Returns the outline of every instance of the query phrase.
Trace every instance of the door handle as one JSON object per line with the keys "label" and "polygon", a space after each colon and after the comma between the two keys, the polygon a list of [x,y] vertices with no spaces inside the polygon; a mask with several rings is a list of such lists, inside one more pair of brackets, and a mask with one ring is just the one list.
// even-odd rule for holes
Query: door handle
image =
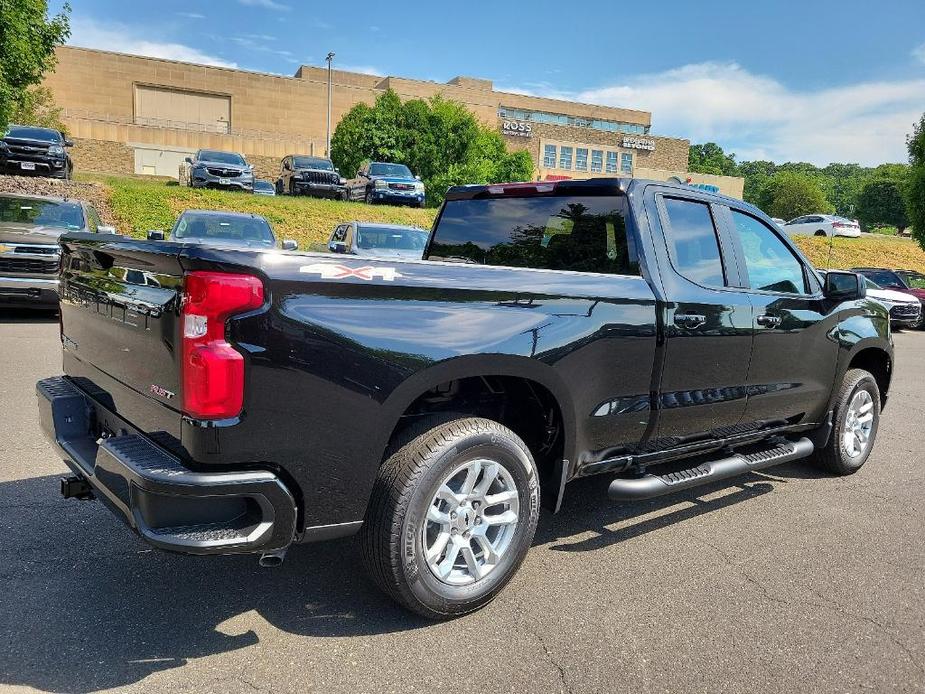
{"label": "door handle", "polygon": [[706,316],[698,314],[675,314],[674,319],[674,323],[679,327],[687,329],[696,329],[703,326],[706,322]]}
{"label": "door handle", "polygon": [[765,314],[757,317],[757,321],[758,325],[759,325],[771,328],[776,328],[781,324],[782,320],[779,316]]}

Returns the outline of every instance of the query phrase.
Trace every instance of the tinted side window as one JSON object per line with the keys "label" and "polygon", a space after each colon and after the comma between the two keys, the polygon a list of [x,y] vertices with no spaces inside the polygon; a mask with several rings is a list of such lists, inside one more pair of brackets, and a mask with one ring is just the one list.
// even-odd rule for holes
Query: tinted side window
{"label": "tinted side window", "polygon": [[732,217],[742,245],[751,289],[783,293],[806,293],[806,284],[802,265],[776,233],[758,219],[731,209]]}
{"label": "tinted side window", "polygon": [[698,284],[706,286],[724,286],[725,280],[717,234],[710,207],[706,203],[665,197],[664,202],[668,218],[668,227],[667,238],[672,262],[676,270],[686,278]]}
{"label": "tinted side window", "polygon": [[625,197],[607,196],[536,196],[447,201],[434,232],[427,259],[501,266],[639,275],[638,255],[626,228],[627,202]]}
{"label": "tinted side window", "polygon": [[343,241],[346,235],[347,225],[339,225],[335,230],[333,236],[333,240],[339,242]]}

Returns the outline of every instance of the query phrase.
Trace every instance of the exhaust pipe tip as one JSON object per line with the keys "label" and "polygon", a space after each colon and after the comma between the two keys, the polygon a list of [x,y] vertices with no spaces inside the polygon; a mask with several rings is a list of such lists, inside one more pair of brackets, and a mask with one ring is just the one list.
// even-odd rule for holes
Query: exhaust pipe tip
{"label": "exhaust pipe tip", "polygon": [[272,568],[277,567],[283,564],[287,550],[285,549],[286,548],[272,552],[262,553],[258,562],[261,567],[268,568]]}

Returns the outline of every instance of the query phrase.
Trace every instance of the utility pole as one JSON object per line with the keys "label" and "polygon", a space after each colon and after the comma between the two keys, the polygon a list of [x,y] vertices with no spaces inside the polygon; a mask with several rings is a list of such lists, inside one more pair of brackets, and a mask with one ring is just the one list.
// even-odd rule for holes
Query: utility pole
{"label": "utility pole", "polygon": [[330,159],[331,153],[331,136],[332,102],[332,61],[335,56],[335,52],[329,52],[326,57],[328,68],[328,83],[327,112],[327,126],[326,149],[326,156]]}

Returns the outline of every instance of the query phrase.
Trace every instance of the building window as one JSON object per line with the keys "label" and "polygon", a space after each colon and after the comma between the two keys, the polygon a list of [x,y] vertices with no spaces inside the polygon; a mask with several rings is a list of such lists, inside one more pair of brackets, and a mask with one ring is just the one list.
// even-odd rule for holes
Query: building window
{"label": "building window", "polygon": [[633,169],[633,157],[631,153],[621,153],[621,171],[625,173],[631,174]]}
{"label": "building window", "polygon": [[556,159],[557,149],[555,145],[547,144],[544,147],[544,155],[543,164],[545,168],[556,168]]}
{"label": "building window", "polygon": [[575,170],[586,171],[588,167],[588,148],[576,148],[575,155]]}
{"label": "building window", "polygon": [[572,154],[573,148],[569,146],[562,146],[560,150],[559,169],[570,170],[572,167]]}
{"label": "building window", "polygon": [[607,155],[606,164],[606,173],[617,173],[617,153],[608,151],[606,154]]}
{"label": "building window", "polygon": [[601,173],[603,169],[603,151],[599,150],[591,150],[591,173]]}

